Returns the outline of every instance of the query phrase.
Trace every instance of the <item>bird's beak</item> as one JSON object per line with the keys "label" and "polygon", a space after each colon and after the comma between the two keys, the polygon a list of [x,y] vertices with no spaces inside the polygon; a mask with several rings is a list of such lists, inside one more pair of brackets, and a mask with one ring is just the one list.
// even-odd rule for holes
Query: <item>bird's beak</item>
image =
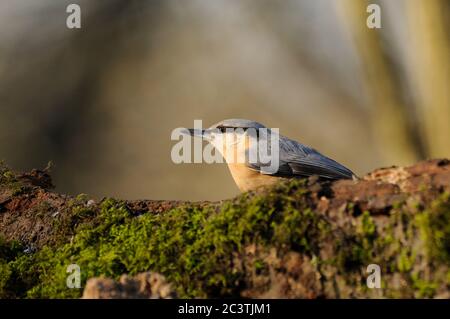
{"label": "bird's beak", "polygon": [[199,129],[186,129],[182,131],[184,134],[189,135],[195,137],[199,137],[204,138],[205,136],[205,130]]}

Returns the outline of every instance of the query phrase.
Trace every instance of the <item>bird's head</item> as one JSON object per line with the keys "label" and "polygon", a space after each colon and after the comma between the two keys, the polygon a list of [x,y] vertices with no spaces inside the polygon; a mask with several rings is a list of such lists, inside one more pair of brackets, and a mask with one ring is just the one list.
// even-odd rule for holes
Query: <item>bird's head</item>
{"label": "bird's head", "polygon": [[259,129],[265,128],[265,126],[255,121],[243,119],[226,119],[215,124],[206,129],[188,129],[186,133],[194,137],[200,137],[207,141],[216,147],[222,154],[232,147],[240,149],[240,148],[245,149],[248,147],[248,140],[249,134],[255,134],[254,136],[258,137]]}
{"label": "bird's head", "polygon": [[265,128],[265,126],[255,121],[243,119],[226,119],[215,124],[206,129],[188,129],[186,133],[194,137],[199,137],[204,139],[212,143],[220,137],[222,138],[227,135],[233,134],[239,137],[244,135],[248,133],[250,128],[257,132],[260,128]]}

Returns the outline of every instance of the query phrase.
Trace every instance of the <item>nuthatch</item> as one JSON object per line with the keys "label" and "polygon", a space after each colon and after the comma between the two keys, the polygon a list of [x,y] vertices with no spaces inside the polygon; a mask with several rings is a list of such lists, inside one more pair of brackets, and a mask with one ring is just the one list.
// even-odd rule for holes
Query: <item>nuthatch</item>
{"label": "nuthatch", "polygon": [[[277,135],[278,141],[278,164],[276,170],[267,170],[267,163],[262,163],[258,160],[254,161],[249,161],[249,131],[257,131],[256,138],[258,143],[262,137],[257,133],[262,129],[267,130],[270,134],[271,130],[259,123],[254,121],[242,119],[228,119],[220,122],[205,130],[189,129],[186,134],[196,137],[200,137],[206,140],[214,146],[221,154],[227,163],[233,178],[235,182],[241,191],[247,191],[261,186],[274,184],[281,178],[301,178],[316,175],[321,179],[331,180],[356,178],[355,174],[347,168],[333,160],[321,154],[317,151],[309,147],[281,135]],[[236,157],[245,159],[242,161],[236,160]],[[231,133],[234,137],[230,138]]]}

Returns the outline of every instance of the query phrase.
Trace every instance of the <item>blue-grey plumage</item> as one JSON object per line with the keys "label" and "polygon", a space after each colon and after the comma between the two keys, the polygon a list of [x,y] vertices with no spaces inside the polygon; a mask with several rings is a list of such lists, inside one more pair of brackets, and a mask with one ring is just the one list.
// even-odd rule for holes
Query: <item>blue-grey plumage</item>
{"label": "blue-grey plumage", "polygon": [[[241,190],[246,191],[262,185],[273,184],[277,178],[294,178],[307,177],[315,175],[322,179],[334,180],[341,179],[349,179],[356,178],[355,174],[349,169],[335,161],[323,155],[314,149],[279,134],[278,138],[279,144],[279,165],[277,170],[273,171],[266,169],[269,164],[264,164],[257,161],[248,161],[249,155],[249,150],[248,146],[241,149],[234,144],[231,146],[226,144],[223,149],[219,149],[227,162],[234,179]],[[216,138],[218,134],[226,134],[226,129],[243,129],[244,131],[251,128],[256,130],[265,128],[265,126],[257,122],[243,119],[229,119],[220,122],[205,130],[198,131],[194,130],[189,130],[189,134],[193,136],[202,137],[214,145]],[[245,163],[237,164],[229,160],[227,149],[229,151],[232,146],[234,152],[245,152]],[[257,139],[264,138],[258,135]],[[271,144],[267,143],[269,149]]]}
{"label": "blue-grey plumage", "polygon": [[[351,179],[356,176],[352,171],[335,161],[323,155],[314,149],[283,136],[279,136],[279,141],[280,153],[279,171],[272,175],[292,177],[294,176],[305,177],[316,175],[325,179]],[[249,164],[251,168],[261,170],[261,167],[256,167]]]}

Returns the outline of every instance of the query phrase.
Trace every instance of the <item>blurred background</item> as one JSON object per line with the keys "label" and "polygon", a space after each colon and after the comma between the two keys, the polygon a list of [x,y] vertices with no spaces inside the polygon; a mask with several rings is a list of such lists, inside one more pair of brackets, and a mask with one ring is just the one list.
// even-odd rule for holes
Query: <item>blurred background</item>
{"label": "blurred background", "polygon": [[[449,0],[411,0],[369,1],[381,5],[381,29],[368,29],[366,25],[368,0],[161,0],[157,1],[109,0],[0,0],[0,158],[17,171],[45,167],[50,160],[54,163],[52,173],[58,192],[73,194],[88,193],[98,197],[109,196],[124,198],[214,200],[233,197],[238,191],[225,164],[173,164],[169,154],[175,142],[169,139],[175,127],[192,127],[194,119],[202,119],[205,127],[225,118],[247,118],[261,122],[269,127],[279,127],[282,134],[311,146],[362,175],[380,166],[407,165],[424,158],[450,157],[450,75]],[[71,2],[81,5],[81,29],[68,29],[66,8]]]}

